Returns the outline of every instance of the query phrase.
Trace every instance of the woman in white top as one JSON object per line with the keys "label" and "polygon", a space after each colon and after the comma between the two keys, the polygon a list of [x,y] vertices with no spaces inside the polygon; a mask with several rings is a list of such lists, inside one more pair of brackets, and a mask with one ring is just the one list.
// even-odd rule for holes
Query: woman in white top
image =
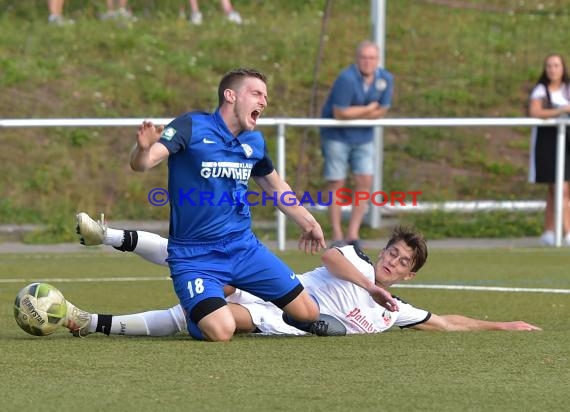
{"label": "woman in white top", "polygon": [[[529,108],[529,116],[543,119],[566,116],[570,113],[570,80],[563,57],[558,54],[550,54],[545,58],[543,71],[530,95]],[[544,227],[544,232],[541,238],[541,242],[546,245],[554,245],[555,241],[554,230],[554,192],[557,130],[555,126],[540,126],[534,128],[532,133],[529,176],[529,181],[533,183],[548,183]],[[566,139],[565,168],[563,198],[563,227],[565,235],[564,242],[570,247],[570,205],[568,180],[570,180],[570,137],[567,130]]]}

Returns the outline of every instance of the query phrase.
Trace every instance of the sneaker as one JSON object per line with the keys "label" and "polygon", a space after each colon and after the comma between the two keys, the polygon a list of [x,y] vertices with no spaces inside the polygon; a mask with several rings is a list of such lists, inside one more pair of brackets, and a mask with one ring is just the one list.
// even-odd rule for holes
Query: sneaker
{"label": "sneaker", "polygon": [[68,19],[61,16],[51,15],[48,18],[48,23],[52,25],[61,26],[66,26],[75,24],[75,21],[72,19]]}
{"label": "sneaker", "polygon": [[131,11],[121,7],[117,12],[117,16],[121,18],[131,19],[133,16],[131,12]]}
{"label": "sneaker", "polygon": [[118,18],[131,22],[136,22],[138,19],[133,15],[131,11],[125,8],[120,8],[117,13]]}
{"label": "sneaker", "polygon": [[318,320],[313,322],[300,322],[290,317],[284,312],[283,313],[282,318],[285,323],[300,330],[320,336],[342,336],[346,335],[346,328],[340,321],[332,316],[324,314],[320,314]]}
{"label": "sneaker", "polygon": [[237,11],[233,10],[226,15],[226,17],[228,21],[239,25],[242,24],[242,19],[240,15]]}
{"label": "sneaker", "polygon": [[76,232],[80,237],[80,243],[87,246],[101,245],[106,235],[107,226],[104,220],[104,215],[102,212],[100,221],[94,221],[87,213],[81,212],[76,216],[77,220]]}
{"label": "sneaker", "polygon": [[74,305],[67,301],[66,302],[67,308],[67,312],[64,323],[63,325],[69,329],[73,336],[78,337],[84,337],[90,334],[89,328],[90,326],[92,315],[89,313],[78,308]]}
{"label": "sneaker", "polygon": [[194,25],[201,25],[203,20],[201,12],[192,12],[190,19],[190,22]]}
{"label": "sneaker", "polygon": [[542,245],[549,246],[554,246],[555,244],[555,235],[553,231],[545,231],[540,238],[540,242]]}
{"label": "sneaker", "polygon": [[114,11],[108,11],[104,13],[103,13],[99,16],[100,20],[109,20],[116,19],[117,17],[117,13]]}
{"label": "sneaker", "polygon": [[318,336],[342,336],[346,335],[346,327],[337,319],[332,316],[324,314],[320,314],[319,320],[311,323],[308,330],[309,332]]}

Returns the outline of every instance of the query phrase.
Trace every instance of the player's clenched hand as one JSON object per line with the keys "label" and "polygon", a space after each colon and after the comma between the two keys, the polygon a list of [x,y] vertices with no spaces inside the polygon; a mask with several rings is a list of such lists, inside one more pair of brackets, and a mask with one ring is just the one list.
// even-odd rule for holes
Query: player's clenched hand
{"label": "player's clenched hand", "polygon": [[392,312],[400,310],[399,309],[397,302],[388,291],[376,285],[372,285],[368,290],[368,292],[376,303]]}
{"label": "player's clenched hand", "polygon": [[315,221],[313,221],[311,226],[305,229],[302,233],[299,242],[299,248],[306,252],[315,253],[326,247],[324,236],[321,226]]}
{"label": "player's clenched hand", "polygon": [[152,122],[148,121],[144,121],[139,127],[137,133],[137,143],[138,147],[142,150],[146,150],[153,144],[158,141],[163,130],[165,126],[155,126]]}

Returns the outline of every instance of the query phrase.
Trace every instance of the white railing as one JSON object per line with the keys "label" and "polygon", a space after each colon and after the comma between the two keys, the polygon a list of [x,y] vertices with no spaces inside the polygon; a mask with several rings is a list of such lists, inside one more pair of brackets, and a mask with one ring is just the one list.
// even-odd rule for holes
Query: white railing
{"label": "white railing", "polygon": [[[267,118],[258,120],[258,126],[274,126],[277,130],[277,153],[276,170],[285,179],[286,127],[329,127],[333,126],[352,127],[372,126],[377,127],[451,127],[468,126],[479,127],[558,126],[557,143],[556,174],[555,191],[555,246],[560,247],[562,243],[563,195],[566,126],[570,125],[570,118],[560,118],[543,120],[531,118],[412,118],[340,121],[331,119],[303,118]],[[150,120],[157,124],[168,124],[173,118],[125,118],[121,119],[107,118],[102,119],[90,118],[75,119],[0,119],[0,128],[33,127],[103,127],[138,126],[144,120]],[[279,250],[285,250],[286,238],[286,227],[285,216],[281,213],[277,213],[277,242]],[[371,213],[380,214],[380,208],[371,208]],[[372,191],[377,192],[381,187],[374,187]]]}

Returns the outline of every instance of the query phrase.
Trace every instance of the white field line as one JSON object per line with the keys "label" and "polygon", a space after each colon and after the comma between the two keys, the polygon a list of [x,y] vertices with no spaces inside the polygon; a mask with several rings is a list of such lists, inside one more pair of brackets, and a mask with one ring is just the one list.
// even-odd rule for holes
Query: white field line
{"label": "white field line", "polygon": [[4,279],[0,279],[0,283],[30,283],[35,282],[54,283],[93,283],[116,282],[130,282],[153,281],[161,281],[170,280],[170,277],[154,277],[149,276],[145,277],[108,277],[86,278],[22,278]]}
{"label": "white field line", "polygon": [[537,288],[506,287],[482,286],[460,285],[448,285],[426,284],[397,284],[392,287],[397,288],[430,289],[445,290],[457,290],[480,291],[503,292],[549,293],[560,294],[570,294],[570,289]]}
{"label": "white field line", "polygon": [[[397,284],[392,287],[395,288],[426,289],[447,290],[484,291],[493,292],[539,293],[570,294],[570,289],[538,288],[505,287],[491,286],[453,285],[425,284]],[[93,283],[116,282],[132,282],[155,281],[163,281],[170,280],[170,277],[165,276],[157,277],[145,276],[147,277],[113,277],[81,278],[50,278],[38,279],[26,278],[0,279],[0,283],[4,284],[17,283],[45,282],[48,283]]]}

